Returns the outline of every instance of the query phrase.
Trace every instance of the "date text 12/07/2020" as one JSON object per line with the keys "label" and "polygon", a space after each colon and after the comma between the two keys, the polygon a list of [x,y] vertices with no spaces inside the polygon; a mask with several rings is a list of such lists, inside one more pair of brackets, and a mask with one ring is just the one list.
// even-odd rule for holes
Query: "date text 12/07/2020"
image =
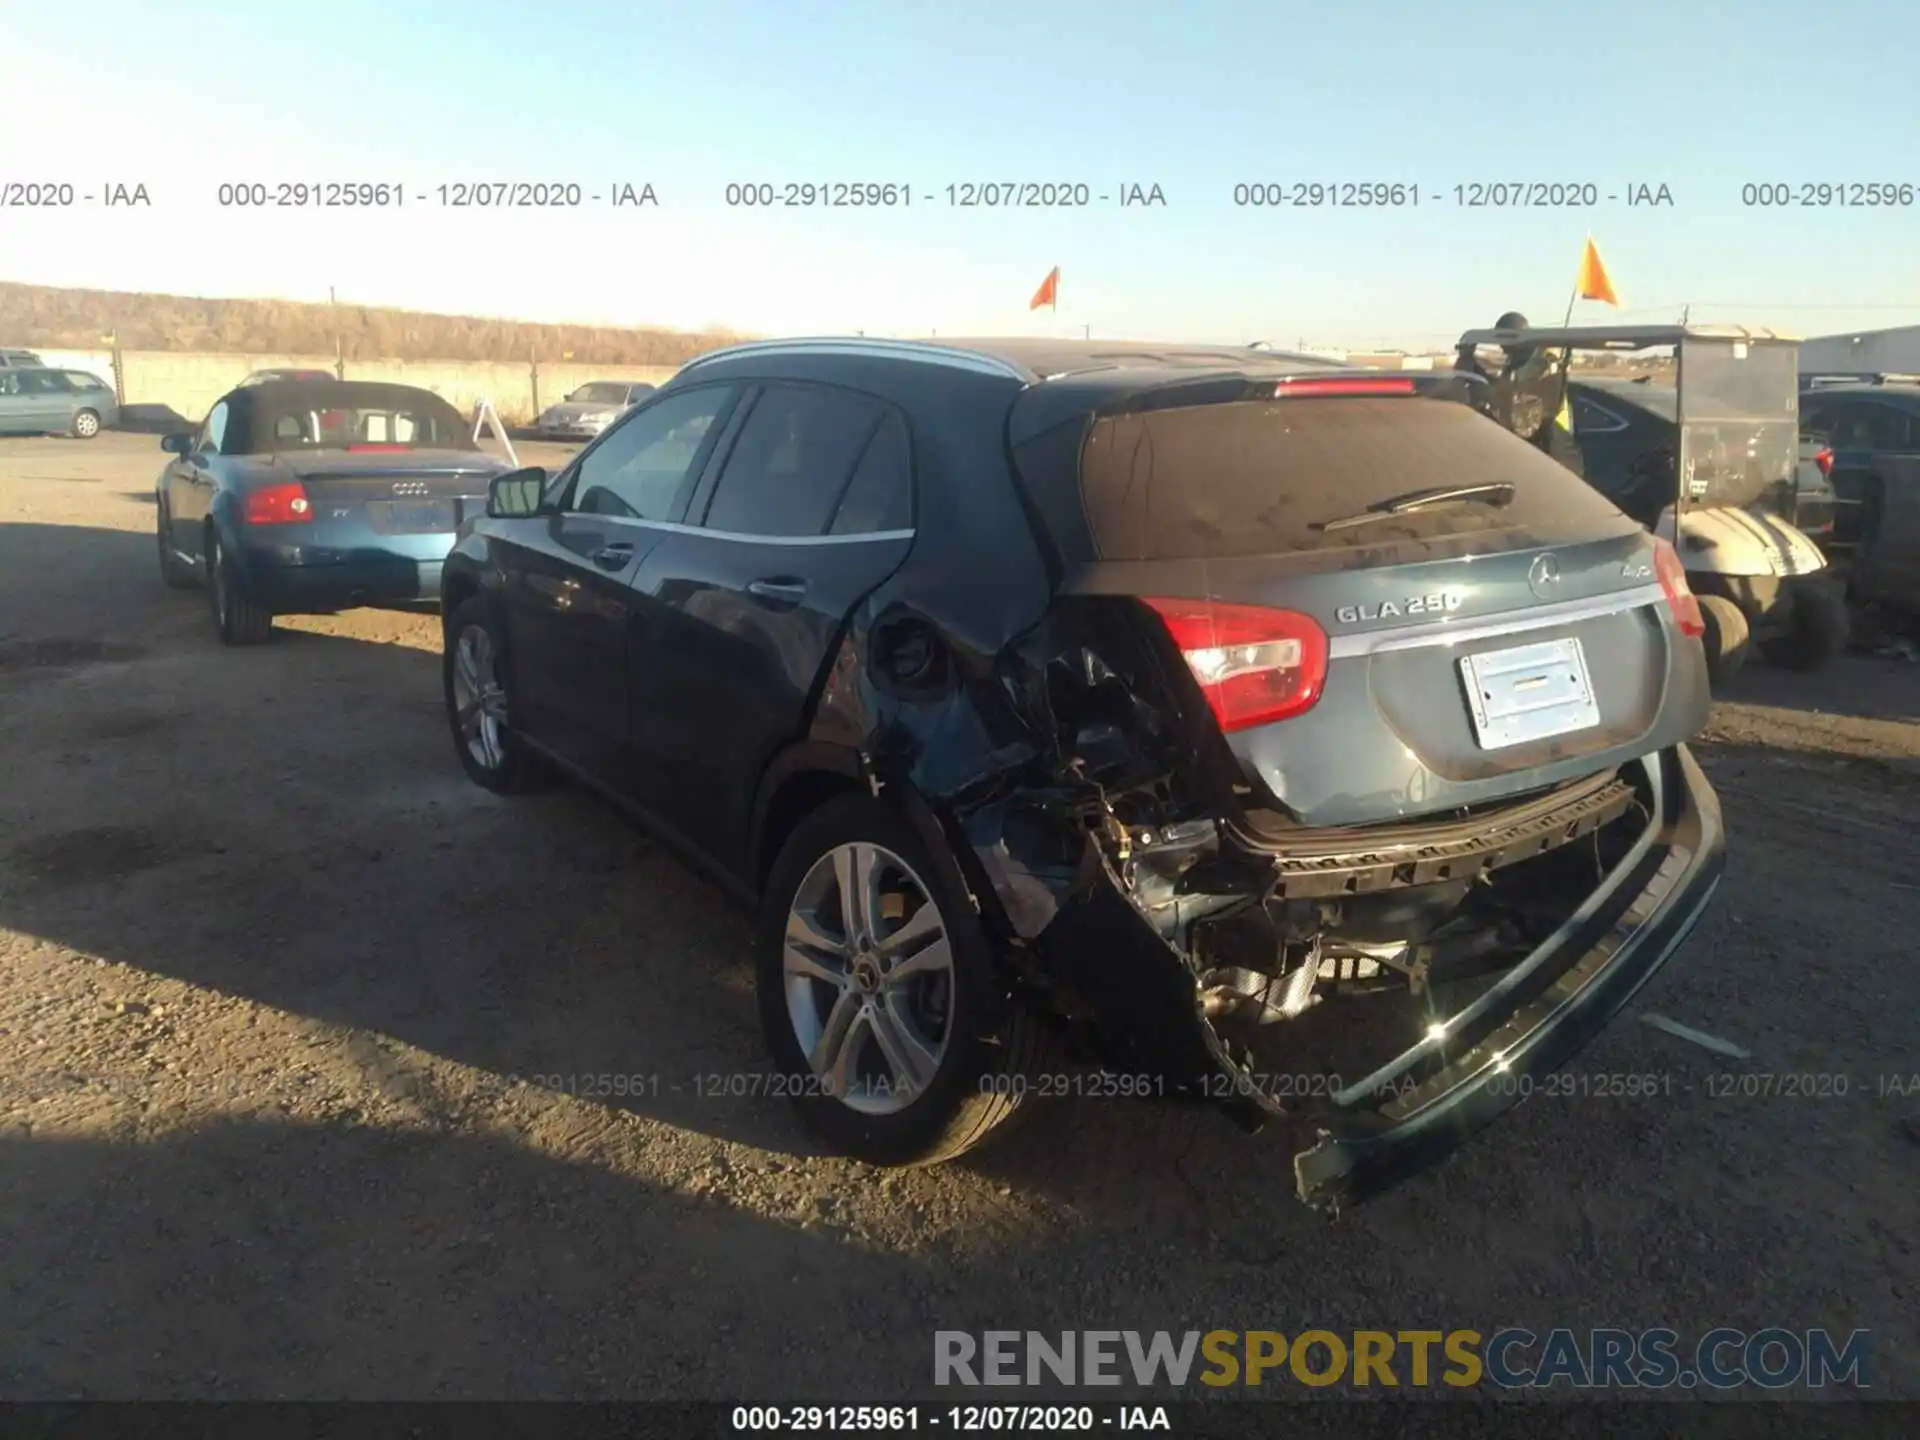
{"label": "date text 12/07/2020", "polygon": [[721,199],[729,209],[910,209],[914,206],[959,209],[1073,209],[1100,206],[1166,208],[1169,200],[1163,185],[1152,181],[1123,181],[1097,184],[1085,181],[971,181],[932,186],[896,181],[759,181],[734,181],[725,186]]}
{"label": "date text 12/07/2020", "polygon": [[1472,181],[1436,186],[1400,181],[1332,179],[1273,179],[1236,183],[1231,193],[1235,207],[1255,209],[1416,209],[1420,207],[1470,209],[1589,209],[1607,205],[1672,208],[1676,201],[1671,186],[1662,181],[1602,182],[1590,180],[1551,181],[1497,180]]}

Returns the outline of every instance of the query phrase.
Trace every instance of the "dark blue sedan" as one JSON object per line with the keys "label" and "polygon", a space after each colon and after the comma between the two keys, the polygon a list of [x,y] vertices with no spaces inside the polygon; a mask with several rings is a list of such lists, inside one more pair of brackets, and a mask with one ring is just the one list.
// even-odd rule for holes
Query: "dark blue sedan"
{"label": "dark blue sedan", "polygon": [[199,432],[167,435],[161,445],[174,456],[156,485],[158,554],[162,578],[174,588],[207,588],[220,638],[227,644],[258,644],[269,639],[274,614],[325,613],[365,604],[438,598],[442,566],[464,517],[483,511],[490,479],[512,467],[480,450],[460,413],[437,394],[402,385],[329,379],[279,382],[239,387],[214,404]]}

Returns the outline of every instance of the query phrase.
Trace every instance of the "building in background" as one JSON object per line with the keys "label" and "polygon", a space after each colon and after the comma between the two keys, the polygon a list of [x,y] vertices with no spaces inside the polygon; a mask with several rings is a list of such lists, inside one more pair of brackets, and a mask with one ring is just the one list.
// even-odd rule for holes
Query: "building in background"
{"label": "building in background", "polygon": [[1799,348],[1799,369],[1802,374],[1888,373],[1920,373],[1920,325],[1809,338],[1802,341]]}

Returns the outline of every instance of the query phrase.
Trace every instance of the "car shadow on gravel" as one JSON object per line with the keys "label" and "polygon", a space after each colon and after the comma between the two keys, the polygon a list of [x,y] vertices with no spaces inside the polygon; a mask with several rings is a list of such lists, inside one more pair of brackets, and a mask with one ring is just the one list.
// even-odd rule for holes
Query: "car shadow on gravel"
{"label": "car shadow on gravel", "polygon": [[1863,720],[1920,723],[1920,663],[1866,655],[1845,655],[1818,671],[1804,672],[1755,663],[1715,689],[1715,701]]}
{"label": "car shadow on gravel", "polygon": [[[749,917],[609,804],[572,786],[506,801],[475,788],[457,766],[442,710],[438,656],[410,646],[289,628],[259,649],[229,650],[215,642],[201,597],[161,586],[145,534],[74,526],[0,525],[0,596],[18,583],[24,601],[81,584],[92,606],[23,605],[82,635],[0,643],[0,662],[34,663],[86,689],[42,688],[35,704],[0,710],[0,739],[40,758],[37,775],[0,801],[0,924],[118,963],[381,1039],[361,1057],[382,1084],[442,1061],[782,1155],[818,1156],[766,1062],[753,991]],[[1190,1125],[1238,1138],[1211,1110],[1078,1098],[1039,1104],[1030,1131],[1057,1136],[1139,1131],[1150,1150],[1181,1144]],[[1070,1176],[1053,1142],[994,1161]],[[152,660],[117,671],[105,689],[100,665],[123,654]]]}
{"label": "car shadow on gravel", "polygon": [[[910,1297],[925,1287],[925,1264],[867,1249],[826,1227],[807,1230],[617,1176],[602,1155],[570,1162],[500,1138],[358,1126],[293,1124],[262,1114],[146,1137],[40,1138],[0,1125],[0,1291],[9,1297],[0,1339],[0,1388],[10,1398],[462,1399],[848,1397],[927,1383],[933,1322]],[[821,1344],[817,1324],[828,1315],[858,1344]]]}

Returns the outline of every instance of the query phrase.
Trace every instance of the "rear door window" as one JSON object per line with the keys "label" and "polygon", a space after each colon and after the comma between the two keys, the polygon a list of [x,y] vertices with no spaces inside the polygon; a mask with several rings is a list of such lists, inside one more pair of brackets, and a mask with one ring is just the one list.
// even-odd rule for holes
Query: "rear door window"
{"label": "rear door window", "polygon": [[1831,431],[1833,448],[1847,450],[1896,451],[1909,448],[1909,418],[1901,409],[1881,403],[1866,401],[1840,407],[1835,417]]}
{"label": "rear door window", "polygon": [[829,534],[840,535],[888,533],[910,529],[913,524],[911,450],[906,424],[890,411],[869,443],[846,486],[829,527]]}
{"label": "rear door window", "polygon": [[1628,421],[1620,415],[1597,401],[1586,397],[1573,397],[1571,408],[1575,433],[1582,438],[1624,432],[1628,427]]}
{"label": "rear door window", "polygon": [[762,393],[745,422],[720,475],[705,520],[706,529],[753,536],[816,537],[826,533],[854,473],[887,412],[877,402],[846,391],[816,386],[772,385]]}
{"label": "rear door window", "polygon": [[[1440,399],[1343,397],[1231,402],[1128,413],[1098,418],[1089,429],[1080,458],[1081,498],[1098,559],[1167,560],[1286,554],[1428,542],[1463,535],[1527,531],[1537,543],[1613,533],[1623,517],[1610,503],[1546,454],[1466,405]],[[1511,483],[1514,497],[1507,505],[1451,504],[1346,528],[1322,527],[1417,492],[1443,487]]]}

